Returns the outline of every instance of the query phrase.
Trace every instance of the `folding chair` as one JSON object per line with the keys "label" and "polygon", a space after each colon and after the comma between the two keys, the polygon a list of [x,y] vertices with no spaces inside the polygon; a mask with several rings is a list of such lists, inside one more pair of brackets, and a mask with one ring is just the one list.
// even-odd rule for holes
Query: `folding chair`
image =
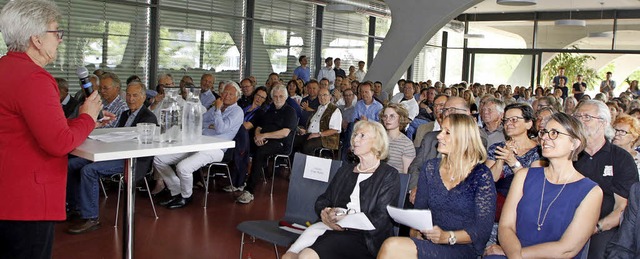
{"label": "folding chair", "polygon": [[[400,180],[400,194],[399,194],[397,207],[400,208],[404,208],[405,200],[406,195],[408,191],[408,187],[410,179],[410,175],[408,174],[399,174]],[[394,224],[394,235],[397,236],[399,235],[399,224]]]}
{"label": "folding chair", "polygon": [[[286,137],[290,138],[290,142],[289,150],[284,154],[275,154],[269,157],[273,159],[273,166],[272,177],[271,186],[270,197],[273,197],[273,189],[274,185],[276,168],[278,168],[284,166],[291,170],[292,169],[290,161],[290,157],[293,151],[293,145],[295,140],[296,134],[297,136],[296,132],[294,132],[288,136]],[[278,163],[281,159],[282,160],[286,161],[286,164],[282,162]],[[263,170],[263,177],[264,175],[264,168]],[[266,177],[265,180],[266,182]]]}
{"label": "folding chair", "polygon": [[[152,168],[153,157],[146,157],[142,158],[138,158],[134,160],[134,166],[136,169],[134,175],[135,183],[142,179],[139,178],[144,179],[145,185],[150,201],[154,214],[155,218],[158,219],[158,218],[154,203],[146,176],[152,174],[153,171]],[[114,177],[119,177],[118,193],[116,209],[115,220],[114,227],[117,227],[119,212],[120,197],[123,190],[124,178],[124,173],[114,175]]]}
{"label": "folding chair", "polygon": [[[285,215],[282,221],[304,225],[308,222],[315,222],[318,218],[314,208],[317,197],[324,193],[329,184],[342,164],[341,161],[332,160],[331,163],[329,182],[324,182],[303,178],[304,170],[306,163],[307,155],[300,153],[296,153],[295,156],[289,186]],[[245,233],[253,237],[272,243],[274,246],[276,257],[279,258],[277,246],[289,247],[300,235],[280,229],[278,220],[258,220],[256,221],[246,221],[239,224],[236,228],[242,232],[240,251],[240,258],[242,259]]]}

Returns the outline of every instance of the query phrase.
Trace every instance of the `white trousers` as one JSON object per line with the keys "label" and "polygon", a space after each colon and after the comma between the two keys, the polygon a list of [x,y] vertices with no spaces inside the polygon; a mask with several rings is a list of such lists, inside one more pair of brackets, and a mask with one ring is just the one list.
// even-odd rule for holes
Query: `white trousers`
{"label": "white trousers", "polygon": [[297,254],[301,252],[303,249],[308,247],[314,244],[318,237],[324,234],[328,230],[332,230],[326,225],[322,221],[315,223],[307,228],[291,246],[286,252],[292,252]]}
{"label": "white trousers", "polygon": [[[159,156],[155,156],[153,164],[164,181],[166,186],[170,191],[172,196],[179,194],[181,194],[183,198],[191,197],[193,186],[193,172],[206,165],[213,162],[218,162],[222,160],[224,155],[223,150],[209,150],[192,153],[186,153],[166,155]],[[176,173],[170,166],[176,164]]]}

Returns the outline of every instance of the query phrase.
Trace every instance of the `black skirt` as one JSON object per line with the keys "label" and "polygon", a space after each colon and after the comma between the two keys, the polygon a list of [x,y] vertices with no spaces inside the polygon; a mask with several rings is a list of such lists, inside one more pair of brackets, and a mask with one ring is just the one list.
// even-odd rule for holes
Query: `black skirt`
{"label": "black skirt", "polygon": [[376,257],[377,256],[370,253],[366,244],[364,233],[359,231],[333,231],[329,230],[319,237],[316,241],[310,248],[314,250],[319,256],[322,259],[357,258],[367,259]]}

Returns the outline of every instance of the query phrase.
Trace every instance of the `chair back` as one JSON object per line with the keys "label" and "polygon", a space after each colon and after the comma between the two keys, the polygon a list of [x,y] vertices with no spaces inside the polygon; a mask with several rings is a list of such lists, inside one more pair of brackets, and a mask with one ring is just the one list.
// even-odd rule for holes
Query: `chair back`
{"label": "chair back", "polygon": [[[295,128],[295,129],[291,131],[287,137],[288,138],[290,138],[290,140],[288,149],[284,155],[291,156],[292,152],[293,154],[293,149],[295,138],[297,134],[297,128]],[[298,118],[296,121],[296,125],[297,125],[300,119]]]}
{"label": "chair back", "polygon": [[[409,182],[410,178],[410,174],[405,174],[399,173],[400,183],[400,191],[398,199],[397,208],[404,208],[406,197],[408,190]],[[395,236],[398,236],[400,231],[400,224],[396,223],[394,223],[393,231]]]}
{"label": "chair back", "polygon": [[307,221],[313,223],[319,218],[315,211],[315,204],[318,197],[325,192],[329,184],[336,174],[337,171],[341,166],[343,162],[335,160],[327,160],[331,162],[330,176],[328,182],[324,182],[305,178],[303,176],[308,155],[297,152],[295,155],[291,172],[284,220],[291,223],[296,223],[304,225]]}

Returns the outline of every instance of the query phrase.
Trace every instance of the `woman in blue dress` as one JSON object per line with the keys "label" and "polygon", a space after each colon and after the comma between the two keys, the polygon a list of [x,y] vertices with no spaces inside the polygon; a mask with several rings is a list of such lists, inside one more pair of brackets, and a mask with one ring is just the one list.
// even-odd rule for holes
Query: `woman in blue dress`
{"label": "woman in blue dress", "polygon": [[470,116],[461,114],[452,114],[443,120],[441,133],[437,136],[438,142],[437,150],[442,154],[442,158],[438,158],[427,161],[420,173],[417,190],[415,205],[415,209],[427,209],[431,210],[434,229],[417,230],[411,229],[410,238],[404,237],[392,237],[386,240],[378,254],[378,258],[474,258],[482,254],[485,245],[490,235],[495,211],[496,193],[491,172],[483,163],[486,158],[486,151],[482,144],[477,124]]}
{"label": "woman in blue dress", "polygon": [[585,147],[586,141],[581,123],[576,119],[563,113],[553,114],[550,120],[539,133],[543,156],[549,160],[549,167],[523,168],[516,173],[504,206],[499,226],[499,237],[500,245],[492,245],[487,250],[488,258],[569,258],[580,258],[587,241],[595,231],[603,195],[596,183],[585,177],[574,168],[572,162]]}

